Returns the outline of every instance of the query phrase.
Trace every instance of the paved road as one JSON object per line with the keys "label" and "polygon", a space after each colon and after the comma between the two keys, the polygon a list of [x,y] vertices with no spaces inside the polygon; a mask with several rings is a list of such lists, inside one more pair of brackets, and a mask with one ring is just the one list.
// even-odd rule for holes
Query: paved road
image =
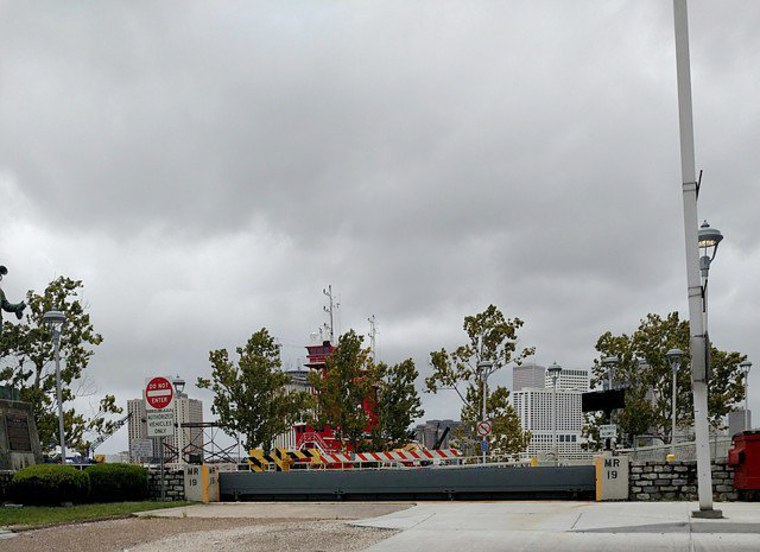
{"label": "paved road", "polygon": [[368,552],[415,552],[419,550],[451,551],[474,550],[479,552],[527,550],[532,552],[546,550],[561,552],[572,550],[621,552],[631,550],[661,551],[722,550],[760,550],[760,503],[725,503],[717,505],[725,512],[726,520],[691,520],[690,513],[697,504],[680,502],[638,503],[539,502],[446,502],[428,503],[377,518],[351,523],[358,526],[399,529],[403,532],[369,548]]}

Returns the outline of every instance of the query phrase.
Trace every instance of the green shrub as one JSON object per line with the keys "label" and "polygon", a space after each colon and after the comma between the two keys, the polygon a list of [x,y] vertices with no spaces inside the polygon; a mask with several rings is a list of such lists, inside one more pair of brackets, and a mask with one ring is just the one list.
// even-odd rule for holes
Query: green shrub
{"label": "green shrub", "polygon": [[90,481],[87,473],[69,466],[54,464],[38,464],[20,470],[15,473],[10,485],[9,493],[14,501],[25,504],[52,505],[68,502],[85,502],[89,499]]}
{"label": "green shrub", "polygon": [[148,495],[148,483],[147,470],[140,466],[125,464],[97,464],[89,467],[85,470],[90,479],[92,500],[98,502],[133,501],[146,499]]}

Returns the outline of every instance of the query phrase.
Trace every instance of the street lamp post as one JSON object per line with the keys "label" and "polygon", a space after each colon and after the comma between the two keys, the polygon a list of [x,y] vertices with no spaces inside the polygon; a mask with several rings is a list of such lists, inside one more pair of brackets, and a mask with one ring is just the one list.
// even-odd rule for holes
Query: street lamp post
{"label": "street lamp post", "polygon": [[683,354],[681,350],[677,348],[672,348],[665,354],[670,364],[672,372],[672,417],[671,440],[671,454],[675,457],[675,444],[676,422],[676,403],[677,397],[676,393],[677,387],[677,374],[680,367],[681,359]]}
{"label": "street lamp post", "polygon": [[[493,368],[493,362],[481,360],[477,365],[480,373],[482,385],[482,421],[487,421],[487,380]],[[482,459],[485,465],[487,453],[486,450],[487,436],[482,437],[481,445]]]}
{"label": "street lamp post", "polygon": [[56,377],[56,394],[58,406],[59,428],[59,442],[61,449],[61,463],[66,464],[66,449],[65,440],[64,421],[62,401],[62,390],[60,370],[60,329],[66,318],[63,312],[52,310],[44,313],[43,320],[51,331],[54,344]]}
{"label": "street lamp post", "polygon": [[750,430],[749,416],[748,403],[748,387],[749,381],[748,379],[750,370],[752,366],[752,362],[745,360],[739,365],[744,375],[745,389],[745,398],[744,421],[744,431]]}
{"label": "street lamp post", "polygon": [[710,266],[716,255],[719,243],[722,241],[723,237],[719,230],[710,226],[705,219],[700,227],[698,234],[698,245],[701,250],[701,255],[699,260],[702,292],[702,315],[705,344],[705,360],[706,380],[709,380],[710,373],[710,344],[708,328],[708,283]]}
{"label": "street lamp post", "polygon": [[552,450],[555,458],[555,462],[558,463],[559,459],[557,439],[557,381],[562,370],[562,368],[555,362],[546,369],[552,379],[553,386],[552,401]]}
{"label": "street lamp post", "polygon": [[700,270],[697,203],[699,184],[696,173],[692,103],[687,5],[686,0],[674,0],[674,17],[681,162],[687,282],[687,293],[689,304],[689,319],[692,380],[699,502],[699,511],[692,513],[696,517],[722,518],[722,512],[713,509],[712,484],[709,443],[707,396],[707,368],[706,364],[707,338],[704,326],[704,288],[700,283]]}
{"label": "street lamp post", "polygon": [[[179,415],[181,411],[177,403],[183,398],[186,381],[177,374],[172,380],[173,387],[175,388],[176,394],[176,401],[173,407],[176,424],[177,462],[181,463],[184,462],[185,455],[186,439],[185,429],[182,425],[183,421]],[[163,449],[163,441],[161,445]]]}
{"label": "street lamp post", "polygon": [[[601,364],[607,368],[607,388],[611,391],[615,388],[615,368],[619,361],[619,358],[615,355],[603,357]],[[609,426],[612,422],[612,409],[605,410],[606,418],[606,422]],[[605,438],[604,450],[612,450],[612,438]]]}

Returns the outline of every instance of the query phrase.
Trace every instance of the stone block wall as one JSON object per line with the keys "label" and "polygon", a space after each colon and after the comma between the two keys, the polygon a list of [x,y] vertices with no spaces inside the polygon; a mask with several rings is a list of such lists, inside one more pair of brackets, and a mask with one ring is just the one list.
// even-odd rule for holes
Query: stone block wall
{"label": "stone block wall", "polygon": [[[698,500],[696,462],[644,462],[640,463],[631,463],[629,483],[629,500],[636,501],[693,501]],[[715,501],[736,501],[738,497],[733,485],[733,476],[734,468],[724,460],[713,461],[712,468],[713,495]]]}
{"label": "stone block wall", "polygon": [[[184,482],[184,470],[180,469],[173,469],[175,470],[165,469],[165,500],[170,501],[185,501]],[[150,468],[148,471],[148,491],[150,500],[160,500],[161,496],[161,485],[160,472],[159,468]]]}

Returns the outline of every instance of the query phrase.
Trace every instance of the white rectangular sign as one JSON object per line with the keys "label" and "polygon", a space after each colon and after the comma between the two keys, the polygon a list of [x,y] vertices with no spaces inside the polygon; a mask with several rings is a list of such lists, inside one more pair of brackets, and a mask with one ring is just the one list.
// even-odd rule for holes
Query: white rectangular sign
{"label": "white rectangular sign", "polygon": [[134,459],[144,459],[153,457],[153,441],[150,439],[133,439],[130,443],[130,456]]}
{"label": "white rectangular sign", "polygon": [[147,410],[147,433],[148,437],[165,437],[174,435],[174,422],[174,409],[168,410]]}
{"label": "white rectangular sign", "polygon": [[600,438],[605,439],[611,438],[615,439],[617,432],[617,428],[616,424],[610,424],[604,425],[599,426],[600,431],[599,432]]}

